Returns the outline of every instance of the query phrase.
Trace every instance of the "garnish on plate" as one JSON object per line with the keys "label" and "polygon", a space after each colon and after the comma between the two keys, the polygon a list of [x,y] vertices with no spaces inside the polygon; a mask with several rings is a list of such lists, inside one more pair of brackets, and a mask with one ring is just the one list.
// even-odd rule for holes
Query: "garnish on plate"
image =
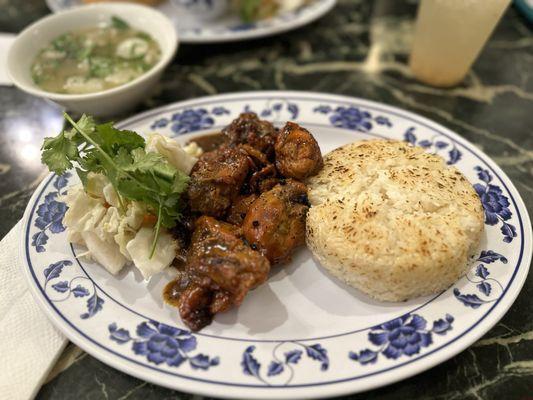
{"label": "garnish on plate", "polygon": [[150,252],[150,259],[154,254],[161,227],[172,228],[180,217],[181,202],[180,197],[187,187],[189,177],[173,165],[163,156],[155,152],[146,152],[146,140],[133,131],[116,129],[111,123],[98,124],[90,117],[83,115],[77,123],[67,114],[63,114],[73,128],[63,130],[59,135],[45,139],[42,149],[42,161],[53,172],[61,174],[74,167],[84,186],[86,192],[90,192],[89,181],[89,174],[103,175],[109,182],[114,190],[119,204],[120,213],[127,214],[125,202],[139,202],[145,205],[148,213],[156,217],[154,228],[155,233]]}

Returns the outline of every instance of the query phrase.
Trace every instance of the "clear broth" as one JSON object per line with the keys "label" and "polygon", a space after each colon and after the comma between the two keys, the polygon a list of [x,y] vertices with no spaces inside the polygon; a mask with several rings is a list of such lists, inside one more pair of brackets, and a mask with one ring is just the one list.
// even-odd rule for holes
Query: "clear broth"
{"label": "clear broth", "polygon": [[32,77],[35,84],[45,91],[57,93],[78,94],[98,92],[122,85],[133,80],[148,71],[159,61],[161,54],[158,43],[147,33],[131,28],[128,24],[114,16],[109,24],[65,33],[55,39],[36,56],[31,68]]}

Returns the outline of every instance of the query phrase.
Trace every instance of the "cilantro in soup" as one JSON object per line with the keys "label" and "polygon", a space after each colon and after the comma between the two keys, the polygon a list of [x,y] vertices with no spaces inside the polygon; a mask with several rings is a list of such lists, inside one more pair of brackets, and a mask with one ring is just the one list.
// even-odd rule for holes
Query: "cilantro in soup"
{"label": "cilantro in soup", "polygon": [[56,38],[36,56],[31,68],[31,72],[34,83],[44,90],[50,92],[72,94],[82,94],[102,91],[122,85],[138,77],[150,69],[159,61],[161,54],[158,44],[151,36],[144,32],[132,28],[124,21],[117,17],[112,17],[110,23],[97,27],[82,29],[66,33]]}

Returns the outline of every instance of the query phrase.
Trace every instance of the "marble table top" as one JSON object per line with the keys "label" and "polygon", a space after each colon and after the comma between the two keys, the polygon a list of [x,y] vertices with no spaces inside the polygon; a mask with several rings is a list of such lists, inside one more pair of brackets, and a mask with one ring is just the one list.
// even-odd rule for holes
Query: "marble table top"
{"label": "marble table top", "polygon": [[[182,46],[177,57],[165,73],[155,95],[139,106],[136,112],[177,101],[206,95],[239,91],[283,89],[306,90],[351,95],[383,102],[416,112],[443,124],[477,145],[497,162],[514,182],[524,199],[529,211],[533,216],[533,30],[514,8],[509,8],[463,85],[452,89],[439,89],[426,86],[413,80],[406,65],[417,2],[405,0],[340,0],[336,8],[323,19],[299,30],[280,36],[242,43],[192,46]],[[468,349],[452,359],[413,378],[370,392],[349,396],[344,399],[464,399],[468,400],[493,399],[533,399],[533,274],[530,274],[521,294],[505,317],[484,337]],[[61,110],[55,105],[27,95],[12,87],[0,87],[0,237],[4,236],[21,217],[32,192],[46,173],[39,160],[39,148],[43,137],[58,132],[62,125]],[[200,397],[172,391],[146,383],[107,366],[69,343],[38,395],[37,399],[196,399]],[[49,12],[42,0],[0,0],[0,32],[18,32],[29,23]]]}

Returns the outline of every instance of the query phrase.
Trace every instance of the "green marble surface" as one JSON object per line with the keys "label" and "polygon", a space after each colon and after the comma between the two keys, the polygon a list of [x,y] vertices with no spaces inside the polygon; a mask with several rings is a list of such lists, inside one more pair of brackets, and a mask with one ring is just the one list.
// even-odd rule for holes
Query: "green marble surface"
{"label": "green marble surface", "polygon": [[[512,7],[507,12],[464,83],[454,89],[437,89],[423,85],[413,80],[406,65],[416,7],[416,1],[381,0],[373,1],[341,0],[335,9],[323,19],[299,30],[280,36],[242,43],[190,46],[181,46],[177,57],[165,73],[153,96],[132,113],[177,101],[213,94],[239,91],[282,89],[305,90],[351,95],[383,102],[416,112],[443,124],[477,145],[493,158],[516,184],[531,214],[533,209],[533,34],[530,26]],[[508,313],[488,334],[468,349],[447,362],[407,380],[373,391],[345,397],[345,399],[473,399],[512,399],[525,400],[533,397],[533,280],[531,273],[522,292]],[[42,137],[56,132],[62,125],[61,110],[51,103],[31,97],[12,87],[0,87],[0,237],[6,234],[21,217],[31,194],[45,173],[37,158]],[[38,394],[37,399],[177,399],[200,398],[155,386],[126,375],[100,362],[70,343]],[[0,0],[0,31],[18,32],[29,23],[49,12],[42,0]]]}

